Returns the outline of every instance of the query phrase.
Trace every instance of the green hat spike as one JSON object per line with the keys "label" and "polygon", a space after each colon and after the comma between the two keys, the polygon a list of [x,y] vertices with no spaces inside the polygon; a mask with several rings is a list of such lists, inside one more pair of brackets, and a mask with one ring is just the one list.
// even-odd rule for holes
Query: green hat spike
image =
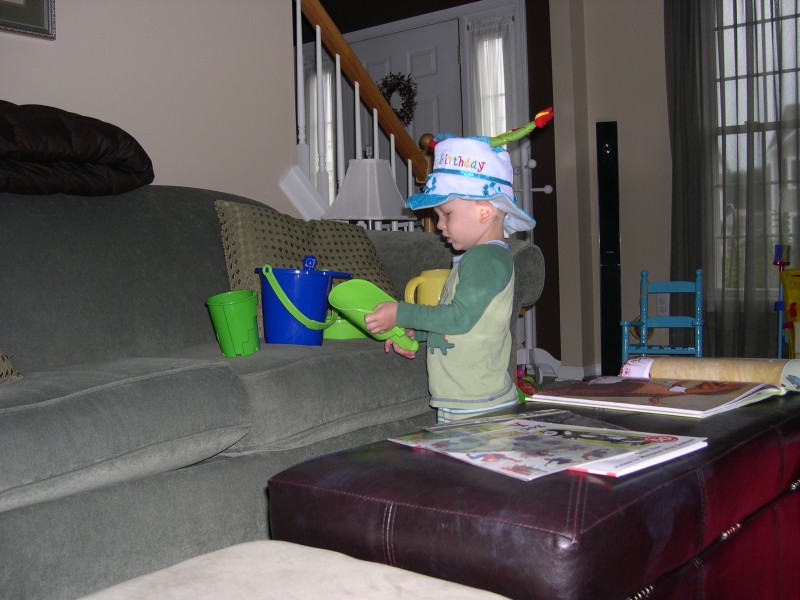
{"label": "green hat spike", "polygon": [[505,144],[509,142],[518,140],[532,132],[535,128],[540,128],[547,124],[553,117],[553,108],[551,107],[536,114],[533,121],[519,128],[511,130],[499,135],[490,138],[490,147],[494,148]]}

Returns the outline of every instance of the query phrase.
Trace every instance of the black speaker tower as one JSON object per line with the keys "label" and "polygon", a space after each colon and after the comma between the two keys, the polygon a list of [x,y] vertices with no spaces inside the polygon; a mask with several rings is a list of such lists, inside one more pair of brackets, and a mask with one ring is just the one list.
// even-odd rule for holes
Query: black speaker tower
{"label": "black speaker tower", "polygon": [[601,370],[603,375],[617,375],[621,364],[621,278],[620,255],[619,206],[619,183],[617,129],[617,122],[596,122],[597,163],[599,203],[600,277],[601,358]]}

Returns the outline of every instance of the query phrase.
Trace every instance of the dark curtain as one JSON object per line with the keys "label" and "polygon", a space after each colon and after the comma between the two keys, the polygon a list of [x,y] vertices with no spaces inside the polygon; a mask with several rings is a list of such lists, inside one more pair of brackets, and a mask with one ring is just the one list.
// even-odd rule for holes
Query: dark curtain
{"label": "dark curtain", "polygon": [[705,356],[767,357],[792,351],[777,344],[783,318],[775,309],[780,292],[778,267],[774,265],[776,245],[794,245],[796,255],[800,254],[798,239],[797,3],[754,0],[665,0],[665,40],[669,121],[673,168],[671,279],[692,280],[695,268],[703,267],[705,283]]}

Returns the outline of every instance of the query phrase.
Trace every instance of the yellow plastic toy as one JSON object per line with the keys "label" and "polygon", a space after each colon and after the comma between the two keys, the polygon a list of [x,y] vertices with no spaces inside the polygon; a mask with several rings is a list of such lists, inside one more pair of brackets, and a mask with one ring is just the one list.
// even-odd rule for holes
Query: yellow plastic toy
{"label": "yellow plastic toy", "polygon": [[800,312],[800,269],[787,269],[780,272],[780,278],[783,291],[784,315],[783,327],[785,330],[787,338],[787,358],[797,358],[800,354],[800,336],[796,335],[795,324],[798,320],[798,312]]}

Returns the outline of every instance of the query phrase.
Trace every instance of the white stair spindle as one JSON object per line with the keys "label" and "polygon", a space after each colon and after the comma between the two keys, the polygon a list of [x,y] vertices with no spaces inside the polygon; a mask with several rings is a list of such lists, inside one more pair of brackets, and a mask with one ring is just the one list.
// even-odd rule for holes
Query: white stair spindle
{"label": "white stair spindle", "polygon": [[316,27],[316,68],[317,72],[316,83],[317,127],[317,136],[318,168],[316,180],[317,190],[325,201],[330,203],[329,196],[329,185],[328,174],[326,170],[326,157],[325,122],[324,105],[323,82],[324,75],[322,63],[321,42],[321,29],[318,24]]}
{"label": "white stair spindle", "polygon": [[390,136],[390,166],[393,177],[397,178],[396,177],[395,156],[395,137],[393,133]]}
{"label": "white stair spindle", "polygon": [[305,90],[304,81],[304,65],[302,45],[302,35],[301,4],[300,0],[296,0],[295,4],[296,38],[296,96],[298,136],[297,147],[297,162],[300,167],[307,177],[310,176],[310,150],[306,140]]}
{"label": "white stair spindle", "polygon": [[337,190],[340,189],[345,176],[345,172],[346,168],[344,156],[344,142],[343,125],[342,102],[341,69],[341,62],[340,55],[335,55],[336,81],[336,142],[337,186]]}
{"label": "white stair spindle", "polygon": [[374,108],[372,113],[373,117],[373,157],[377,160],[379,157],[379,152],[378,121],[378,113],[376,108]]}
{"label": "white stair spindle", "polygon": [[411,159],[407,159],[407,171],[408,175],[407,180],[407,197],[413,196],[414,192],[414,184],[412,167],[412,163]]}
{"label": "white stair spindle", "polygon": [[355,138],[355,158],[358,159],[362,158],[362,145],[360,103],[360,89],[359,82],[354,82],[354,106]]}

